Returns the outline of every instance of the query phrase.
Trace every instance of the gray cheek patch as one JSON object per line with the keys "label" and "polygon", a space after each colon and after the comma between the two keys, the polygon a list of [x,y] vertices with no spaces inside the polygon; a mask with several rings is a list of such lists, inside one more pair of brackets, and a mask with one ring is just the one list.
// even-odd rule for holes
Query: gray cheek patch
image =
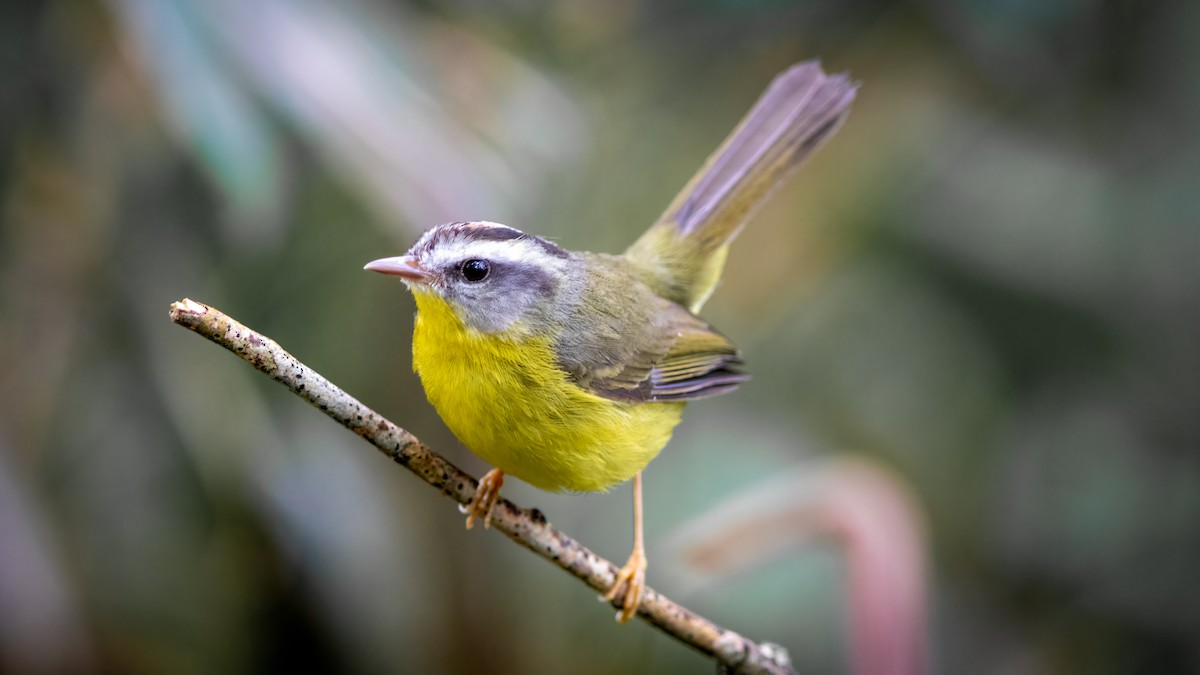
{"label": "gray cheek patch", "polygon": [[446,271],[448,279],[444,293],[463,321],[470,327],[485,333],[494,333],[504,330],[522,318],[534,319],[549,314],[548,307],[554,299],[558,285],[555,276],[550,272],[534,265],[503,261],[489,261],[491,269],[487,278],[480,282],[468,282],[455,271]]}

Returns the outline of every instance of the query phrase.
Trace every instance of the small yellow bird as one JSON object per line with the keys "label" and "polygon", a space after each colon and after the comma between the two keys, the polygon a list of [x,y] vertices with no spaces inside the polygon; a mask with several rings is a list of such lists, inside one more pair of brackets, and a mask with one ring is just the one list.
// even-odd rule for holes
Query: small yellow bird
{"label": "small yellow bird", "polygon": [[405,255],[368,262],[365,269],[400,277],[413,293],[418,310],[413,339],[413,363],[430,401],[450,429],[468,448],[491,465],[467,510],[467,528],[481,517],[486,527],[506,473],[547,491],[602,491],[634,478],[635,541],[632,554],[605,597],[620,602],[619,622],[633,617],[639,605],[646,569],[642,529],[641,471],[667,443],[687,401],[731,392],[748,377],[736,369],[742,362],[733,343],[695,315],[716,286],[731,240],[774,188],[842,124],[857,89],[844,75],[827,76],[816,62],[806,62],[779,74],[748,114],[657,221],[622,256],[572,251],[506,226],[485,221],[445,223],[427,231]]}

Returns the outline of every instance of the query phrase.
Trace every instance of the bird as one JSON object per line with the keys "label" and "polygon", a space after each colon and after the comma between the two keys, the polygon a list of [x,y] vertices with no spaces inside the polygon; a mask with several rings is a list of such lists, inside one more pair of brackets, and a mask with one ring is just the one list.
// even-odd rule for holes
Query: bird
{"label": "bird", "polygon": [[859,86],[843,74],[827,75],[817,61],[798,63],[776,76],[742,120],[661,215],[629,248],[619,255],[571,251],[547,239],[487,220],[450,222],[432,227],[405,254],[367,262],[365,269],[397,277],[411,290],[417,310],[412,341],[412,363],[430,402],[456,438],[490,466],[465,510],[468,530],[481,519],[486,529],[506,476],[514,476],[538,488],[556,492],[601,492],[633,479],[634,541],[631,555],[601,599],[615,604],[622,624],[637,614],[648,567],[643,535],[642,471],[668,442],[688,401],[731,393],[747,380],[741,355],[731,340],[697,315],[718,283],[731,243],[757,209],[807,157],[835,133],[846,118]]}

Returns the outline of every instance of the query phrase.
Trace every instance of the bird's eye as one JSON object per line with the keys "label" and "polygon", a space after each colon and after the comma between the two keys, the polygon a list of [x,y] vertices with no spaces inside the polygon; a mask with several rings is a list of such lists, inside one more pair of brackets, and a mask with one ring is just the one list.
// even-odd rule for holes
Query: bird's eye
{"label": "bird's eye", "polygon": [[483,280],[488,276],[490,269],[488,262],[484,260],[472,259],[462,263],[460,270],[463,277],[470,282],[478,282]]}

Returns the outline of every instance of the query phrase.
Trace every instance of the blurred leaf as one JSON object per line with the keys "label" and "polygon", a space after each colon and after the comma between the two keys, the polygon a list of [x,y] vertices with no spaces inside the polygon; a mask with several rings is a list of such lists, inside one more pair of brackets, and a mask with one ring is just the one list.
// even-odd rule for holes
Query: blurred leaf
{"label": "blurred leaf", "polygon": [[122,19],[127,33],[141,58],[137,61],[147,71],[163,102],[168,121],[201,163],[234,210],[226,231],[235,245],[259,244],[278,241],[283,220],[286,176],[278,140],[263,112],[256,106],[205,34],[188,0],[109,0]]}

